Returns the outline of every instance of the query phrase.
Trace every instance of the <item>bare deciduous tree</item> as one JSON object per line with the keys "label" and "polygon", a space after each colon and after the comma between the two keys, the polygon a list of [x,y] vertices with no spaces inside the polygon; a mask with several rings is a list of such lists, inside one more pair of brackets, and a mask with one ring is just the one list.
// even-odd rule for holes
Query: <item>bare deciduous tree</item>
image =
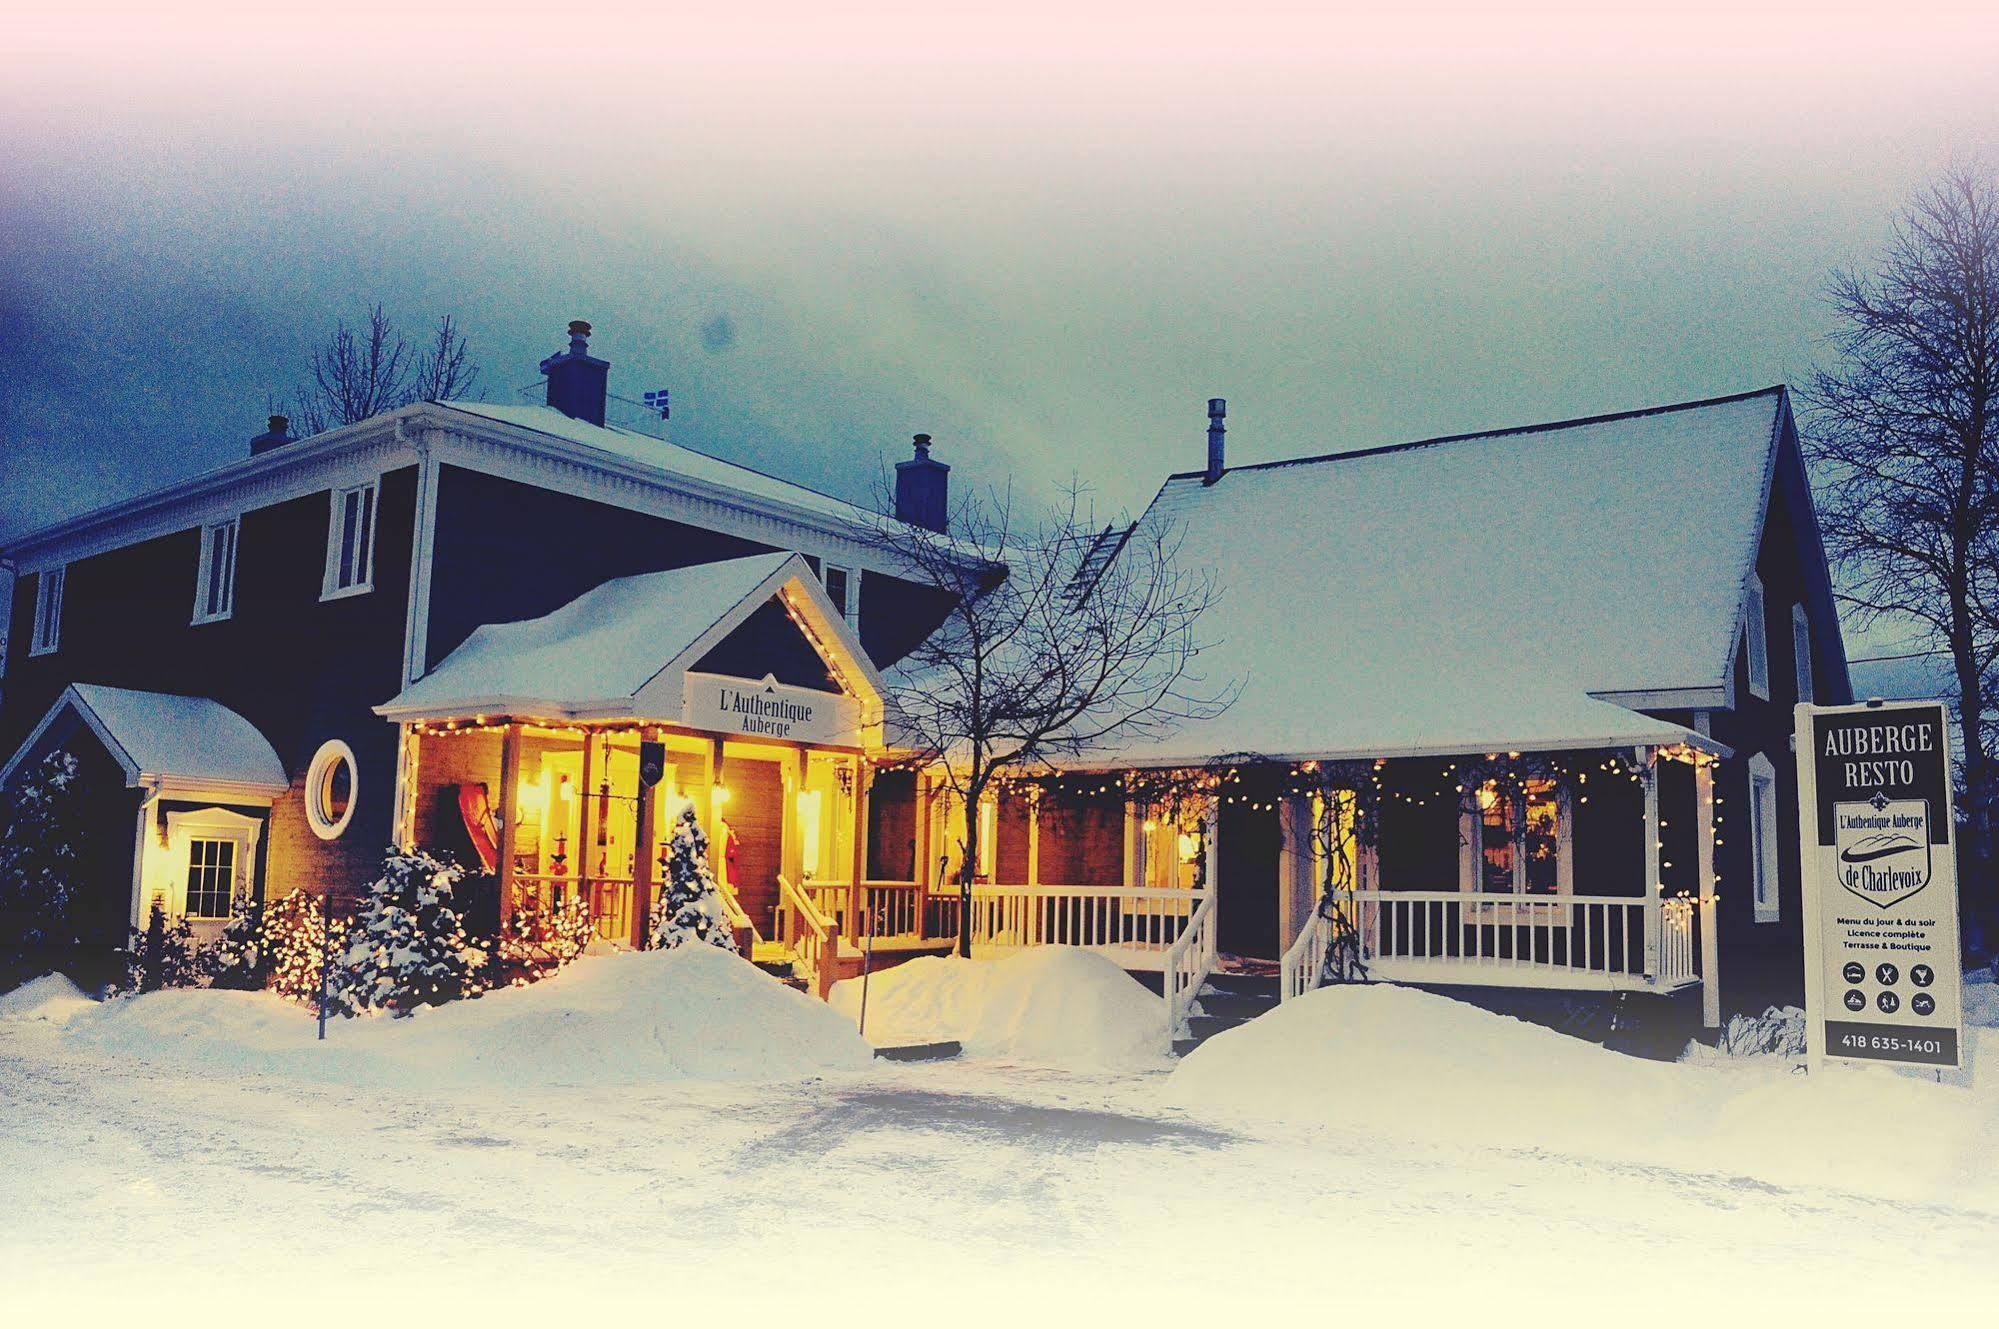
{"label": "bare deciduous tree", "polygon": [[1208,574],[1179,565],[1175,533],[1155,523],[1097,528],[1081,488],[1072,487],[1059,504],[1030,517],[1017,510],[1011,491],[982,494],[954,505],[947,536],[886,519],[867,537],[908,579],[947,591],[955,600],[943,624],[896,667],[888,701],[899,740],[932,764],[968,813],[962,850],[959,953],[970,954],[971,891],[981,851],[978,807],[1001,771],[1043,772],[1085,753],[1104,753],[1191,720],[1218,716],[1236,697],[1234,684],[1211,687],[1193,669],[1203,646],[1196,625],[1217,594]]}
{"label": "bare deciduous tree", "polygon": [[1817,470],[1826,535],[1840,575],[1842,597],[1864,623],[1882,619],[1912,623],[1952,665],[1961,727],[1968,899],[1988,919],[1999,898],[1994,879],[1994,805],[1999,789],[1990,712],[1999,650],[1999,192],[1988,170],[1964,163],[1917,193],[1897,221],[1886,251],[1871,270],[1836,273],[1828,292],[1841,323],[1831,339],[1840,359],[1815,373],[1806,449]]}
{"label": "bare deciduous tree", "polygon": [[421,400],[442,400],[468,394],[478,378],[479,368],[470,362],[468,346],[451,315],[441,317],[425,350],[414,352],[378,302],[371,309],[364,327],[354,329],[341,320],[326,344],[311,353],[308,380],[297,388],[300,424],[308,435],[360,421]]}

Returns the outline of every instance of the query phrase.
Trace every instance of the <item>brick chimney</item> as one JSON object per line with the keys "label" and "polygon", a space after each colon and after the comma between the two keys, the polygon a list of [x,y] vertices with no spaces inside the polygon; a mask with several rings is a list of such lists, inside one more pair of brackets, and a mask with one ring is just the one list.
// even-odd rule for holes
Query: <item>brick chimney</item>
{"label": "brick chimney", "polygon": [[571,417],[602,427],[605,421],[609,363],[588,355],[589,322],[574,320],[569,323],[569,347],[541,361],[540,370],[547,377],[546,404]]}
{"label": "brick chimney", "polygon": [[253,437],[250,441],[251,456],[256,456],[275,448],[294,441],[290,433],[288,416],[274,413],[268,417],[266,432]]}
{"label": "brick chimney", "polygon": [[950,466],[930,458],[931,438],[928,434],[914,434],[914,457],[896,464],[895,516],[899,520],[940,533],[945,531],[948,518],[948,476]]}

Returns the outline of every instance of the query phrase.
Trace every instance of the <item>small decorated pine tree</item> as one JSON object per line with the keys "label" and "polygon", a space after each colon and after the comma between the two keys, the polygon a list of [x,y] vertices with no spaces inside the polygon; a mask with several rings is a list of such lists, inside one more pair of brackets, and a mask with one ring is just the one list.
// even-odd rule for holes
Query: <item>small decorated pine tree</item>
{"label": "small decorated pine tree", "polygon": [[319,900],[305,890],[297,890],[270,903],[263,912],[259,949],[268,967],[268,985],[280,995],[292,1001],[316,1002],[321,982],[321,969],[327,953],[327,922]]}
{"label": "small decorated pine tree", "polygon": [[699,824],[692,804],[682,808],[669,842],[664,889],[652,908],[650,945],[656,949],[670,949],[692,942],[700,942],[733,952],[737,950],[717,883],[709,864],[708,841]]}
{"label": "small decorated pine tree", "polygon": [[596,934],[588,907],[579,896],[551,905],[535,893],[516,887],[508,928],[497,946],[498,967],[492,981],[518,985],[543,979],[582,955]]}
{"label": "small decorated pine tree", "polygon": [[345,1014],[384,1013],[407,1015],[419,1007],[477,995],[486,989],[482,974],[487,956],[469,940],[454,898],[454,889],[464,871],[419,850],[392,849],[345,939],[333,969],[330,1007]]}
{"label": "small decorated pine tree", "polygon": [[155,897],[152,903],[146,929],[132,929],[127,951],[126,991],[142,993],[168,988],[194,987],[201,984],[202,978],[190,924],[184,916],[168,921],[163,901]]}
{"label": "small decorated pine tree", "polygon": [[238,990],[255,990],[264,986],[267,967],[261,924],[262,906],[246,894],[238,894],[231,901],[231,917],[218,936],[199,953],[198,962],[211,987]]}

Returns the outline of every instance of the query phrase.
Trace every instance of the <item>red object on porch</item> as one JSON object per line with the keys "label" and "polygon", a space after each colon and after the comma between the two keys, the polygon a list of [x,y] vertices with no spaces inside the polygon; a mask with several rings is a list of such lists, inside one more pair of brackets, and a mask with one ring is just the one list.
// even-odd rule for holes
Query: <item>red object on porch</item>
{"label": "red object on porch", "polygon": [[465,828],[474,850],[478,855],[485,871],[492,872],[498,868],[498,827],[489,804],[486,787],[478,782],[458,785],[458,805]]}

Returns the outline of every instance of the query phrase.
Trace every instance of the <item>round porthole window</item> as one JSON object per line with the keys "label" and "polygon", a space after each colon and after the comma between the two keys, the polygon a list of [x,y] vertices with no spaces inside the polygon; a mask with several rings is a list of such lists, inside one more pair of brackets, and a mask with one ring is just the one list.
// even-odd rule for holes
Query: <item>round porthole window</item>
{"label": "round porthole window", "polygon": [[357,781],[356,760],[351,747],[339,740],[329,740],[318,749],[308,769],[305,785],[305,799],[308,821],[314,833],[321,839],[330,840],[337,838],[345,831],[353,815]]}

